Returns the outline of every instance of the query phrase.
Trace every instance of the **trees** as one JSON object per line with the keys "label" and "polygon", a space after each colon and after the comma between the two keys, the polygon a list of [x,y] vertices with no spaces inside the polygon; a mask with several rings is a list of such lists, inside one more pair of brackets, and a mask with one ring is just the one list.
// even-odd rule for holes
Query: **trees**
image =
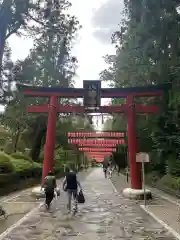
{"label": "trees", "polygon": [[[165,166],[166,163],[170,171],[175,169],[174,163],[177,166],[177,159],[179,159],[179,152],[180,148],[179,141],[179,101],[177,85],[179,85],[179,70],[180,65],[179,61],[180,41],[179,37],[180,31],[179,25],[180,23],[180,15],[177,9],[179,4],[178,1],[169,0],[161,1],[149,0],[145,1],[141,0],[125,1],[124,19],[120,25],[120,29],[112,37],[113,42],[116,46],[116,56],[106,56],[105,60],[109,64],[109,68],[104,70],[101,74],[102,80],[111,79],[114,87],[127,87],[152,84],[172,83],[173,89],[168,94],[168,103],[161,106],[161,116],[150,116],[145,119],[138,117],[137,122],[138,134],[141,140],[140,142],[141,150],[147,148],[152,150],[157,153],[154,162],[158,157]],[[144,101],[158,104],[157,99],[142,99]],[[144,135],[149,136],[149,139],[144,139]],[[176,172],[178,175],[180,173],[177,167]],[[140,98],[134,101],[142,101]]]}
{"label": "trees", "polygon": [[[177,5],[178,5],[176,1],[165,1],[159,4],[154,1],[144,1],[125,1],[126,19],[122,22],[120,30],[114,34],[113,40],[117,45],[117,53],[115,57],[113,70],[116,69],[114,76],[117,80],[116,84],[133,85],[142,85],[147,84],[169,82],[170,73],[173,66],[178,59],[178,51],[174,51],[177,47],[179,30],[178,26],[179,22],[179,15],[176,9]],[[173,25],[173,30],[169,27]],[[123,80],[119,81],[120,76]],[[112,70],[108,72],[112,74]]]}
{"label": "trees", "polygon": [[[48,70],[54,71],[54,78],[57,80],[60,69],[62,70],[62,64],[67,69],[61,72],[61,79],[66,78],[70,79],[74,71],[74,65],[76,62],[76,58],[72,57],[70,63],[68,53],[70,49],[70,45],[75,34],[78,22],[75,17],[65,14],[65,10],[67,10],[71,5],[68,1],[64,0],[2,0],[0,2],[0,20],[1,24],[0,29],[0,40],[1,44],[0,51],[0,73],[2,73],[3,66],[2,65],[6,41],[12,34],[24,35],[33,37],[36,36],[35,46],[36,50],[35,57],[34,54],[34,50],[31,54],[31,57],[26,59],[26,64],[31,63],[35,64],[41,60],[37,56],[39,53],[41,57],[42,53],[43,53],[47,60],[43,64],[47,67],[48,65]],[[0,88],[3,89],[2,96],[2,100],[6,92],[10,90],[10,87],[4,89],[4,84],[7,86],[7,81],[4,82],[4,78],[1,77],[1,82]],[[53,51],[53,53],[56,53],[56,59],[50,60],[48,57],[49,51]],[[61,57],[57,58],[57,54],[61,51]],[[39,72],[39,74],[43,75],[47,74],[47,70],[46,73]],[[53,43],[54,47],[53,49],[50,49]],[[22,63],[17,65],[22,67]],[[63,61],[67,63],[65,64],[62,63]],[[32,69],[29,65],[29,70]],[[44,47],[47,49],[44,51]]]}
{"label": "trees", "polygon": [[75,17],[64,13],[63,10],[67,9],[71,5],[64,1],[54,1],[50,7],[51,12],[48,18],[44,24],[43,28],[36,27],[36,37],[34,42],[34,46],[29,55],[24,61],[18,61],[14,67],[15,81],[21,83],[42,86],[46,87],[49,86],[59,86],[66,87],[72,84],[72,76],[74,75],[77,61],[75,57],[71,55],[72,42],[79,27],[79,23]]}
{"label": "trees", "polygon": [[[28,25],[28,21],[33,19],[33,20],[37,21],[38,18],[35,17],[30,14],[34,11],[34,13],[37,17],[37,12],[35,12],[40,6],[40,1],[37,1],[33,3],[33,1],[29,0],[23,0],[25,1],[19,0],[1,0],[0,3],[0,20],[1,24],[0,29],[0,40],[1,44],[0,49],[0,74],[1,74],[3,67],[2,65],[4,52],[6,44],[6,40],[14,33],[18,34],[20,29],[24,28],[25,29],[26,29]],[[2,78],[1,80],[1,89],[5,88],[4,87],[4,83]]]}
{"label": "trees", "polygon": [[[11,60],[11,52],[7,45],[4,53],[4,59],[2,67],[3,83],[9,86],[9,82],[42,86],[45,87],[73,87],[73,83],[72,78],[75,73],[77,60],[74,56],[71,55],[71,49],[73,45],[73,40],[79,27],[80,27],[76,17],[69,15],[66,10],[72,5],[67,1],[53,0],[38,1],[24,0],[21,7],[21,0],[10,1],[13,4],[5,9],[7,14],[8,10],[10,15],[5,38],[6,40],[11,34],[16,33],[30,35],[35,35],[34,40],[34,45],[26,59],[13,63]],[[14,92],[11,98],[6,107],[4,115],[2,117],[2,123],[10,130],[14,137],[11,139],[16,142],[13,145],[13,151],[19,148],[18,143],[22,139],[26,146],[31,146],[29,138],[33,143],[32,155],[34,160],[38,159],[41,147],[44,143],[43,138],[46,134],[46,124],[47,116],[45,115],[39,116],[36,120],[34,115],[30,115],[24,114],[28,105],[45,103],[49,100],[45,98],[24,99],[19,92]],[[60,141],[65,146],[68,139]],[[72,100],[62,99],[61,102],[68,102]],[[5,3],[3,0],[0,6],[3,7]],[[65,128],[65,123],[61,122],[61,123]],[[23,4],[27,4],[26,9]],[[12,21],[10,26],[10,16]],[[58,129],[60,124],[56,124]],[[62,137],[57,137],[58,141]],[[12,27],[16,25],[16,28]],[[61,133],[63,128],[61,127]]]}

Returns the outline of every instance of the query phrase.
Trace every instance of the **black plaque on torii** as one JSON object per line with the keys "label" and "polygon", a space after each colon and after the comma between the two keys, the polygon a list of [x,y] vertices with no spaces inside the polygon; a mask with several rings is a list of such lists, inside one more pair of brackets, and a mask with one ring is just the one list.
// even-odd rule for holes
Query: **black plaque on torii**
{"label": "black plaque on torii", "polygon": [[83,85],[84,91],[85,89],[84,98],[84,105],[87,111],[90,110],[95,110],[100,107],[100,100],[101,98],[100,93],[101,85],[101,81],[89,80],[84,80]]}

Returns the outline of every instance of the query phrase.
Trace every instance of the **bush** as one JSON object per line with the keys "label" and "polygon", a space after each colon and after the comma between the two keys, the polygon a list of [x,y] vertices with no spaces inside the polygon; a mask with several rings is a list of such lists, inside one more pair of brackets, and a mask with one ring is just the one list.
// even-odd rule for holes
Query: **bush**
{"label": "bush", "polygon": [[159,173],[160,172],[154,171],[151,172],[146,174],[145,178],[146,177],[147,184],[148,183],[152,185],[156,184],[157,181],[160,180],[161,177]]}
{"label": "bush", "polygon": [[56,159],[54,160],[55,162],[55,167],[58,168],[63,168],[63,163],[60,159]]}
{"label": "bush", "polygon": [[32,162],[32,159],[27,155],[20,152],[14,152],[16,153],[12,153],[11,156],[15,159],[24,159],[24,160]]}
{"label": "bush", "polygon": [[35,178],[41,177],[42,173],[42,164],[35,162],[33,162],[33,169],[31,169],[32,173],[32,176]]}
{"label": "bush", "polygon": [[[17,174],[13,173],[8,173],[4,174],[0,174],[0,187],[4,188],[7,184],[10,184],[14,182],[15,176]],[[1,190],[0,193],[1,195]]]}
{"label": "bush", "polygon": [[33,162],[33,167],[36,168],[42,168],[42,164],[41,163]]}
{"label": "bush", "polygon": [[5,153],[4,152],[0,152],[0,173],[4,173],[3,174],[7,173],[11,173],[15,170],[13,165],[11,161],[11,157]]}
{"label": "bush", "polygon": [[42,173],[42,165],[38,163],[32,162],[27,161],[22,159],[12,159],[11,162],[13,163],[15,170],[16,174],[16,178],[19,179],[33,178],[37,178],[41,177]]}
{"label": "bush", "polygon": [[167,159],[167,172],[171,175],[177,177],[179,177],[180,175],[180,159],[177,158],[172,156],[169,156]]}
{"label": "bush", "polygon": [[4,152],[8,154],[11,154],[12,152],[13,146],[12,142],[7,142],[4,147]]}
{"label": "bush", "polygon": [[44,152],[41,152],[39,158],[39,162],[42,163],[43,163],[44,159]]}
{"label": "bush", "polygon": [[16,173],[24,172],[28,170],[32,170],[33,168],[33,163],[26,160],[20,159],[11,159],[11,161],[14,167]]}
{"label": "bush", "polygon": [[175,190],[179,190],[180,188],[180,178],[177,178],[172,176],[168,174],[164,176],[157,182],[157,184],[158,186]]}

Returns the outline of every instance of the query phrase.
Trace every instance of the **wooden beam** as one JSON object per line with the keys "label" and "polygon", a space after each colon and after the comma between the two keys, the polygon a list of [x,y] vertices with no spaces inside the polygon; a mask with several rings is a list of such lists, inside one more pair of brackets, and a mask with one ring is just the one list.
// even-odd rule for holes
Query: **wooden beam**
{"label": "wooden beam", "polygon": [[[123,104],[119,106],[102,106],[98,109],[95,110],[97,111],[91,110],[89,110],[87,111],[84,106],[69,106],[59,105],[57,109],[57,112],[62,113],[85,113],[83,112],[93,113],[97,112],[98,113],[126,113],[128,106],[127,104]],[[139,113],[157,113],[159,110],[160,109],[156,106],[152,106],[136,105],[136,112]],[[43,104],[45,105],[37,106],[32,106],[28,108],[28,112],[31,113],[47,113],[49,108],[49,105],[47,104]]]}
{"label": "wooden beam", "polygon": [[[123,98],[129,95],[141,97],[156,96],[162,95],[164,91],[165,91],[171,88],[171,84],[163,84],[161,85],[153,85],[140,87],[122,88],[101,88],[100,93],[100,97],[103,98]],[[36,96],[44,97],[57,96],[67,98],[83,98],[86,91],[82,88],[49,88],[39,87],[20,85],[21,84],[17,85],[18,89],[24,93],[24,95],[33,97]]]}

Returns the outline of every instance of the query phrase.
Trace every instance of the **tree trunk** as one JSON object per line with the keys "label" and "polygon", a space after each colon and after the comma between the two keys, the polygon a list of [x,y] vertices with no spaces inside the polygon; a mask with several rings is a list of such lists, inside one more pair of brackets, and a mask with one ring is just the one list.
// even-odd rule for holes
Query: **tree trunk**
{"label": "tree trunk", "polygon": [[[10,8],[12,4],[12,0],[4,0],[0,7],[0,77],[1,75],[2,69],[2,65],[4,50],[6,37],[8,26],[8,25],[10,21],[11,15],[10,17],[11,11],[10,13]],[[1,88],[2,86],[2,81],[1,83]]]}
{"label": "tree trunk", "polygon": [[14,154],[17,150],[18,142],[19,142],[20,132],[20,127],[19,129],[18,127],[17,132],[15,136],[15,139],[13,149]]}

